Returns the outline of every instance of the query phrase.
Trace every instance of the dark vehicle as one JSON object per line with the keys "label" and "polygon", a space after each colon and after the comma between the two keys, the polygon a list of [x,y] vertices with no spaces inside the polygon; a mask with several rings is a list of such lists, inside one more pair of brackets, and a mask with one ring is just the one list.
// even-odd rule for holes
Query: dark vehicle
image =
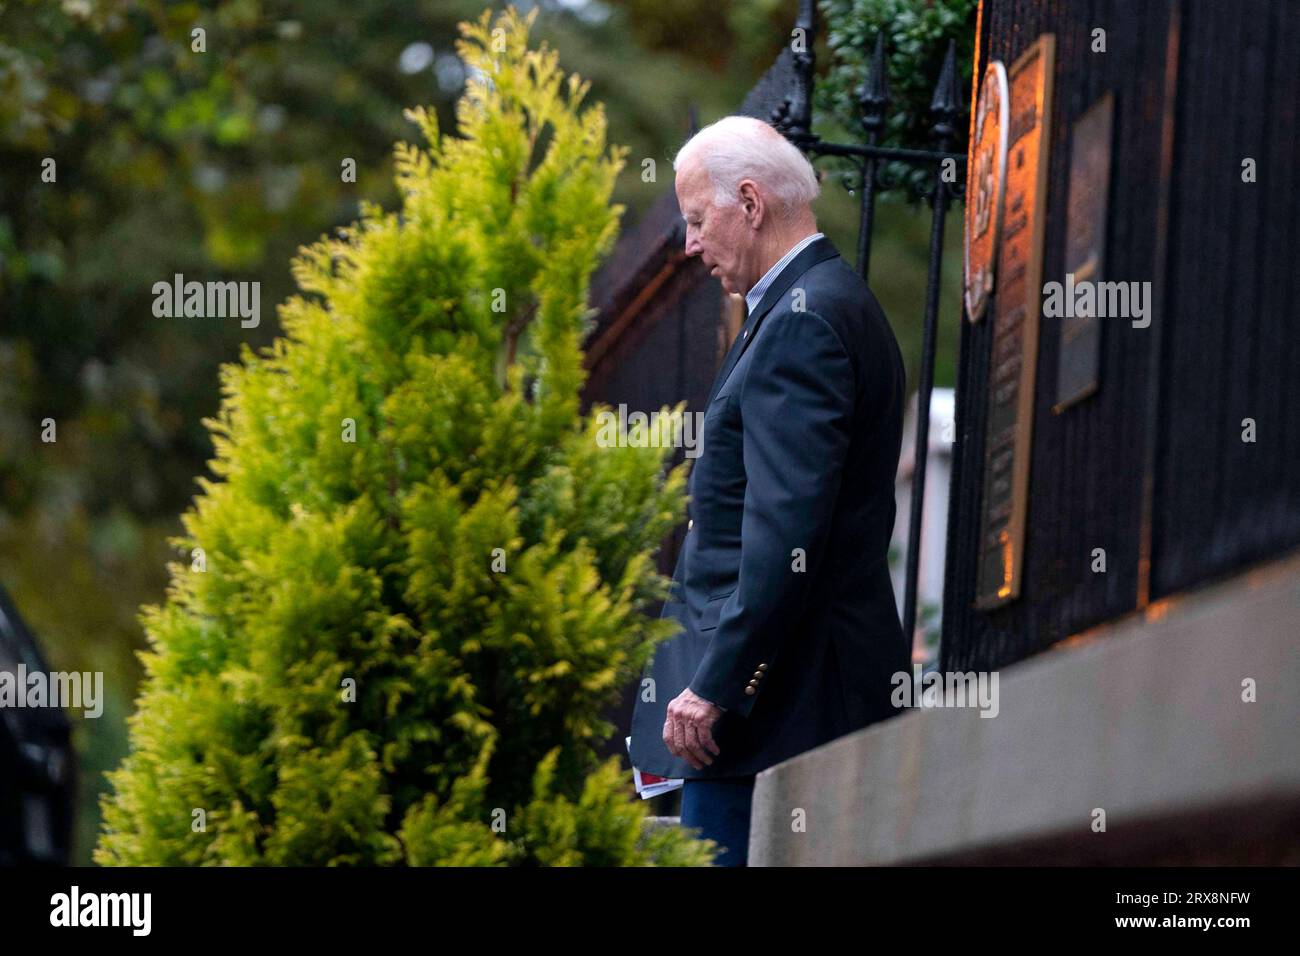
{"label": "dark vehicle", "polygon": [[[59,707],[11,707],[0,699],[0,866],[68,864],[74,811],[74,769],[69,720]],[[19,615],[6,591],[0,586],[0,671],[16,681],[20,663],[28,672],[48,670],[35,639]]]}

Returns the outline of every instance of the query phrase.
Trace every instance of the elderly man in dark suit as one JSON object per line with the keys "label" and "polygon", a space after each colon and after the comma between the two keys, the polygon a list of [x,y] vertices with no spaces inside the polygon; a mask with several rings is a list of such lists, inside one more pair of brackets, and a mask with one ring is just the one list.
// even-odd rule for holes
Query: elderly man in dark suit
{"label": "elderly man in dark suit", "polygon": [[817,228],[810,204],[819,191],[816,175],[805,157],[773,128],[757,119],[733,115],[702,130],[683,146],[675,160],[677,198],[686,226],[686,255],[699,257],[728,292],[745,295],[749,315],[716,376],[703,421],[702,451],[691,472],[688,530],[663,614],[682,625],[678,634],[657,647],[634,711],[630,754],[640,770],[683,779],[682,824],[719,843],[722,865],[745,865],[754,775],[771,765],[892,715],[892,674],[909,671],[910,645],[902,634],[886,555],[895,518],[894,484],[901,440],[904,370],[895,337],[872,292]]}

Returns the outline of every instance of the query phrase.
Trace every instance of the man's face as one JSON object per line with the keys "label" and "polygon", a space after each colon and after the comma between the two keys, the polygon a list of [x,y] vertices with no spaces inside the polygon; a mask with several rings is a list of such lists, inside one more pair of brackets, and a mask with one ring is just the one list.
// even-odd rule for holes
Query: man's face
{"label": "man's face", "polygon": [[753,249],[756,234],[745,217],[742,205],[716,206],[713,201],[715,189],[707,172],[699,162],[687,162],[678,170],[675,185],[679,205],[686,223],[685,252],[687,256],[699,256],[727,292],[744,295],[758,278],[751,277]]}

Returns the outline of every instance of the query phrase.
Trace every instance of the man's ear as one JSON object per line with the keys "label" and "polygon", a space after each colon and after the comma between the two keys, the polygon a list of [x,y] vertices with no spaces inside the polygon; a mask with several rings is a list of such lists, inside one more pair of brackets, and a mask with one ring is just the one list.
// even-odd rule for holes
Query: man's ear
{"label": "man's ear", "polygon": [[753,228],[759,228],[765,213],[765,210],[762,197],[752,180],[744,179],[739,185],[741,210]]}

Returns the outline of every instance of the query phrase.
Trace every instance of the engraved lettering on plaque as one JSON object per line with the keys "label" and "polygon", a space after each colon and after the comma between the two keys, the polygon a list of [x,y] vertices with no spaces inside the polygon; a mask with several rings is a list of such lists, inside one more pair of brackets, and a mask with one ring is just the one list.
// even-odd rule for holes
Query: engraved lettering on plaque
{"label": "engraved lettering on plaque", "polygon": [[989,307],[992,322],[979,557],[975,607],[993,609],[1018,597],[1021,590],[1042,284],[1042,257],[1055,43],[1054,34],[1043,34],[1008,70],[1009,127],[1005,190],[1006,217],[996,254],[996,281]]}

